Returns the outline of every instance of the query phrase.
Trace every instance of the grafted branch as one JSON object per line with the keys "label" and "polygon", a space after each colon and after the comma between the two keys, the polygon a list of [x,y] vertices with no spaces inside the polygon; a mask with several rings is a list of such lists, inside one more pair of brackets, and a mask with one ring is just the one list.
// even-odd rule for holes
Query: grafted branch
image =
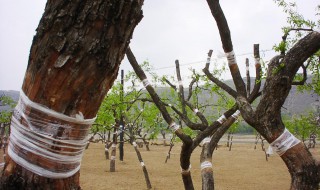
{"label": "grafted branch", "polygon": [[203,70],[203,71],[208,78],[210,80],[225,91],[234,98],[236,98],[237,94],[237,92],[227,85],[219,80],[219,79],[215,77],[210,73],[209,69],[210,65],[210,61],[212,54],[212,50],[209,50],[208,55],[208,57],[206,65],[204,69]]}
{"label": "grafted branch", "polygon": [[[154,89],[150,84],[145,84],[145,86],[148,92],[161,113],[163,117],[168,124],[169,126],[174,123],[174,121],[168,112],[165,106]],[[130,63],[132,66],[135,72],[141,81],[147,80],[147,78],[144,72],[139,65],[135,57],[130,48],[129,46],[126,52],[126,54]],[[187,144],[191,144],[192,140],[189,136],[185,135],[181,129],[177,129],[176,131],[175,129],[175,133],[183,142]]]}
{"label": "grafted branch", "polygon": [[226,53],[229,65],[229,68],[237,91],[239,96],[240,95],[246,97],[246,91],[244,82],[242,79],[238,66],[236,62],[236,57],[233,51],[233,47],[232,43],[231,36],[228,24],[223,12],[219,3],[219,0],[207,0],[208,5],[215,20],[217,24],[220,35],[220,37],[225,54]]}

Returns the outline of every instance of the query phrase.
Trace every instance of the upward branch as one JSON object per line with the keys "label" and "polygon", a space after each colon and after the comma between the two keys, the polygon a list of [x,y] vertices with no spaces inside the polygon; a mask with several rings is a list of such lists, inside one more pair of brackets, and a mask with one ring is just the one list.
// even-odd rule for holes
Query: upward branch
{"label": "upward branch", "polygon": [[186,108],[184,93],[184,89],[182,81],[181,73],[180,72],[180,67],[179,62],[177,59],[175,62],[176,66],[176,70],[177,76],[179,87],[179,96],[182,108],[182,111],[184,115],[187,115]]}
{"label": "upward branch", "polygon": [[237,91],[240,96],[246,97],[246,90],[244,82],[242,79],[238,66],[236,62],[236,58],[234,53],[233,48],[230,31],[228,25],[227,21],[221,8],[219,2],[219,0],[207,0],[207,2],[210,8],[211,12],[213,16],[216,21],[219,31],[224,51],[226,54],[228,61],[230,71]]}
{"label": "upward branch", "polygon": [[[158,95],[155,91],[153,87],[149,84],[145,84],[145,86],[148,92],[156,105],[161,113],[163,117],[170,127],[174,122],[174,121],[168,112],[165,106],[161,100],[160,99]],[[130,48],[129,46],[126,52],[126,53],[126,54],[130,63],[134,70],[137,75],[141,81],[147,81],[147,78],[144,72],[139,65]],[[175,130],[175,134],[185,143],[187,144],[191,144],[192,143],[192,139],[190,137],[183,133],[184,132],[180,129],[176,129],[178,130]],[[144,82],[147,83],[149,82]]]}

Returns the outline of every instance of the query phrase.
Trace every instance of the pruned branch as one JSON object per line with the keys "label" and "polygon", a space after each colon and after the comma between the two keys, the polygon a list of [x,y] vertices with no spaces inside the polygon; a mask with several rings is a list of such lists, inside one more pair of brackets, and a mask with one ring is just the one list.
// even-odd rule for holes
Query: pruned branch
{"label": "pruned branch", "polygon": [[236,88],[238,95],[240,95],[246,97],[246,92],[245,85],[243,81],[236,61],[236,57],[233,51],[233,47],[229,27],[227,21],[221,8],[219,2],[219,0],[207,0],[209,7],[218,27],[224,51],[226,53],[228,61],[229,68]]}
{"label": "pruned branch", "polygon": [[254,96],[258,94],[261,86],[261,74],[262,76],[261,70],[260,53],[259,48],[259,44],[254,44],[254,52],[255,66],[256,74],[254,87],[251,93],[250,92],[249,100],[250,98],[250,97]]}
{"label": "pruned branch", "polygon": [[203,71],[208,78],[210,80],[225,91],[233,97],[236,98],[237,94],[237,92],[227,85],[226,84],[222,82],[217,78],[212,75],[209,70],[210,61],[212,53],[212,50],[209,50],[207,62],[205,68],[204,67]]}
{"label": "pruned branch", "polygon": [[193,85],[196,81],[198,79],[194,78],[193,78],[189,85],[189,91],[188,96],[186,100],[189,101],[191,99],[193,92]]}
{"label": "pruned branch", "polygon": [[[130,48],[131,47],[128,47],[126,53],[127,57],[135,72],[141,81],[144,81],[145,85],[145,86],[151,97],[161,113],[164,119],[168,124],[169,126],[173,124],[175,122],[174,121],[171,117],[162,101],[160,99],[158,95],[155,91],[153,87],[149,84],[148,83],[147,78],[144,72],[139,65]],[[192,142],[192,140],[188,135],[184,134],[182,130],[181,129],[177,129],[176,131],[175,129],[175,133],[184,143],[189,144],[193,143]]]}
{"label": "pruned branch", "polygon": [[184,95],[184,89],[181,76],[180,69],[179,61],[177,59],[175,62],[176,67],[177,81],[178,79],[179,89],[179,93],[178,91],[180,102],[181,102],[182,112],[185,115],[187,115],[186,108],[185,100]]}
{"label": "pruned branch", "polygon": [[[198,109],[189,102],[189,101],[192,95],[192,86],[196,81],[195,77],[191,82],[189,86],[189,96],[187,100],[184,99],[184,90],[181,77],[180,70],[179,62],[180,61],[176,60],[176,66],[177,78],[179,82],[179,96],[182,107],[182,112],[181,112],[173,106],[171,105],[170,107],[178,114],[188,127],[189,127],[194,130],[204,130],[205,126],[209,125],[208,124],[208,122],[203,114],[197,110]],[[191,121],[188,117],[186,110],[186,106],[188,106],[197,116],[200,120],[201,120],[202,124],[198,124]],[[175,90],[177,89],[176,86],[166,79],[164,79],[165,82]]]}
{"label": "pruned branch", "polygon": [[251,81],[249,67],[249,60],[250,59],[246,58],[246,70],[247,84],[246,83],[247,89],[247,97],[249,97],[251,88]]}

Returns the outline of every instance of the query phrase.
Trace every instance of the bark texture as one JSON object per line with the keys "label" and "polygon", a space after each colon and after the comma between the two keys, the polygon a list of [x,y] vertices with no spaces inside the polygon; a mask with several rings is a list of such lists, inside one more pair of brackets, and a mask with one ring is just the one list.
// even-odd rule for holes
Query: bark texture
{"label": "bark texture", "polygon": [[[245,89],[240,81],[244,81],[239,76],[235,65],[230,66],[230,70],[237,90],[237,103],[241,112],[242,117],[252,126],[270,143],[276,139],[281,135],[285,128],[284,124],[281,117],[281,108],[287,97],[292,85],[294,77],[300,67],[302,67],[305,61],[320,49],[320,32],[311,32],[297,42],[287,53],[273,58],[268,66],[268,70],[265,85],[262,91],[262,96],[255,111],[251,106],[250,103],[245,94]],[[291,189],[304,189],[317,190],[319,187],[320,177],[320,165],[312,156],[303,143],[299,143],[285,152],[281,157],[286,164],[292,177],[291,185]],[[232,43],[228,25],[218,0],[207,0],[209,6],[218,26],[223,47],[226,54],[232,50]]]}
{"label": "bark texture", "polygon": [[[320,49],[320,33],[316,32],[312,32],[301,40],[291,49],[287,53],[284,57],[275,57],[269,65],[267,79],[263,91],[260,103],[259,103],[255,112],[255,122],[253,126],[257,129],[260,134],[264,136],[269,143],[273,142],[283,131],[285,127],[282,121],[281,114],[281,108],[285,101],[289,93],[293,79],[300,66],[314,53]],[[291,184],[291,189],[318,189],[320,180],[320,166],[301,141],[299,144],[288,150],[285,154],[281,156],[288,168],[292,179]]]}
{"label": "bark texture", "polygon": [[[117,76],[120,63],[123,58],[131,38],[134,28],[142,18],[142,8],[143,0],[135,0],[131,1],[127,0],[77,0],[73,1],[55,0],[48,0],[44,13],[37,29],[37,33],[34,38],[30,53],[27,70],[25,76],[22,89],[29,98],[32,101],[43,105],[51,109],[72,117],[81,112],[86,119],[95,117],[102,100],[112,85]],[[36,175],[20,166],[8,158],[6,164],[3,177],[2,177],[0,189],[57,189],[61,190],[66,189],[80,189],[79,182],[79,172],[69,178],[61,179],[50,179]],[[59,134],[52,134],[59,136]]]}

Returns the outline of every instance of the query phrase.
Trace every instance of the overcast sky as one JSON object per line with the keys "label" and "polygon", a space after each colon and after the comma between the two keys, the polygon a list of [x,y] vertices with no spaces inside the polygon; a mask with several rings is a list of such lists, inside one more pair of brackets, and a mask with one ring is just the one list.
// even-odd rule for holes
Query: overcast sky
{"label": "overcast sky", "polygon": [[[139,62],[147,60],[151,63],[159,75],[167,74],[172,75],[175,73],[174,63],[177,58],[182,66],[183,79],[188,75],[190,67],[199,70],[203,68],[209,49],[213,49],[214,55],[219,56],[223,51],[216,25],[207,4],[205,0],[146,0],[143,7],[144,17],[135,30],[131,44],[131,48]],[[20,90],[21,88],[27,64],[30,49],[35,30],[44,10],[45,5],[45,1],[7,0],[0,0],[0,90]],[[271,50],[272,46],[281,40],[281,29],[286,23],[286,16],[273,0],[220,0],[223,9],[229,25],[231,32],[235,53],[239,55],[237,59],[240,67],[243,67],[246,56],[252,60],[252,52],[254,43],[260,43],[260,50]],[[316,4],[320,4],[318,0],[298,0],[298,11],[304,14],[305,18],[310,18],[314,19]],[[126,58],[120,67],[126,71],[132,70]],[[265,59],[269,59],[275,53],[268,51],[262,55]],[[228,74],[224,77],[228,78]]]}

